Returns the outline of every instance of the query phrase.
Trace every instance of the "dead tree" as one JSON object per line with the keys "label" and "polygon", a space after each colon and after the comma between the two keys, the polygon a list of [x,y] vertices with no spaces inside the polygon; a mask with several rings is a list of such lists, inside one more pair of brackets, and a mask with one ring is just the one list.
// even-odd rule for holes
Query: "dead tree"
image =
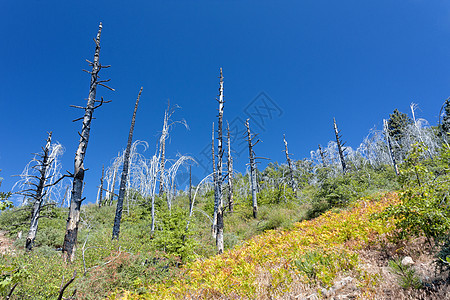
{"label": "dead tree", "polygon": [[104,175],[104,164],[102,167],[102,175],[100,181],[99,194],[97,202],[98,201],[99,208],[100,207],[101,207],[103,199],[103,191]]}
{"label": "dead tree", "polygon": [[338,128],[334,117],[333,119],[334,125],[334,129],[336,140],[336,141],[338,148],[339,155],[342,167],[343,173],[344,174],[345,174],[347,169],[344,154],[344,147],[343,149],[344,144],[341,143],[341,138],[343,137],[339,135],[340,131],[339,133]]}
{"label": "dead tree", "polygon": [[128,139],[127,146],[124,155],[123,168],[120,185],[118,200],[117,204],[112,235],[112,239],[119,239],[120,225],[122,215],[124,196],[125,198],[126,186],[127,182],[128,172],[130,157],[130,151],[132,143],[133,133],[135,124],[135,120],[138,106],[140,98],[143,88],[141,86],[135,105],[131,123]]}
{"label": "dead tree", "polygon": [[249,119],[247,119],[245,125],[247,129],[247,137],[249,152],[250,177],[250,182],[252,197],[253,213],[253,217],[257,219],[257,212],[258,208],[257,203],[257,184],[256,175],[257,177],[256,171],[257,173],[256,167],[255,154],[253,150],[253,147],[261,140],[257,140],[257,141],[253,143],[253,139],[258,135],[252,135],[249,125]]}
{"label": "dead tree", "polygon": [[75,257],[79,220],[80,222],[80,212],[81,204],[84,199],[82,193],[85,169],[84,164],[84,160],[89,139],[93,110],[110,101],[96,100],[96,95],[97,85],[104,86],[113,91],[113,89],[104,84],[110,80],[98,80],[98,74],[102,68],[106,68],[110,66],[102,66],[99,61],[100,47],[100,39],[102,28],[102,24],[100,23],[98,32],[95,41],[96,46],[93,62],[87,61],[92,67],[92,71],[85,71],[91,75],[90,88],[86,107],[71,106],[85,110],[84,116],[73,121],[83,120],[81,133],[79,132],[80,139],[78,148],[76,152],[74,163],[74,173],[69,175],[73,178],[73,183],[72,194],[68,216],[65,235],[62,250],[65,261],[73,261]]}
{"label": "dead tree", "polygon": [[160,180],[159,193],[160,197],[163,194],[164,190],[164,179],[165,159],[165,143],[167,138],[169,127],[168,125],[169,119],[170,102],[168,102],[168,107],[164,114],[163,127],[160,140],[160,155],[161,153],[160,162],[160,170],[161,168],[160,176]]}
{"label": "dead tree", "polygon": [[192,179],[191,166],[189,166],[189,208],[191,208],[192,204]]}
{"label": "dead tree", "polygon": [[222,190],[223,176],[223,168],[222,164],[224,151],[223,148],[223,111],[224,107],[223,90],[223,79],[222,68],[220,68],[220,82],[218,99],[215,99],[219,102],[218,117],[218,149],[217,172],[217,199],[217,228],[216,243],[218,255],[219,254],[223,253],[224,249],[223,232],[224,228],[223,211],[224,210],[223,203],[223,194]]}
{"label": "dead tree", "polygon": [[326,167],[325,159],[325,155],[320,144],[318,146],[319,152],[322,162],[323,167]]}
{"label": "dead tree", "polygon": [[117,172],[118,166],[114,166],[113,175],[113,179],[111,188],[109,192],[109,206],[113,206],[112,205],[114,199],[114,195],[117,195],[113,192],[115,192],[115,185],[117,176]]}
{"label": "dead tree", "polygon": [[28,252],[32,249],[37,232],[41,209],[46,192],[44,190],[46,186],[46,182],[48,178],[47,170],[48,170],[52,162],[49,156],[50,149],[51,145],[51,139],[52,133],[50,132],[47,139],[46,145],[43,150],[42,160],[38,160],[38,163],[35,167],[39,168],[39,181],[35,188],[34,193],[30,194],[23,194],[29,196],[34,199],[31,217],[30,228],[26,240],[25,247]]}
{"label": "dead tree", "polygon": [[389,132],[388,123],[386,119],[383,119],[384,133],[390,156],[394,169],[395,172],[398,177],[399,173],[399,172],[393,149]]}
{"label": "dead tree", "polygon": [[214,197],[214,210],[213,214],[212,231],[212,235],[215,240],[217,236],[217,214],[219,198],[218,199],[217,182],[218,182],[215,161],[215,152],[214,141],[215,137],[214,132],[214,124],[213,122],[212,129],[212,155],[213,177]]}
{"label": "dead tree", "polygon": [[233,212],[233,205],[234,207],[233,198],[233,159],[231,155],[231,143],[230,130],[228,122],[227,123],[227,131],[228,149],[227,164],[228,184],[228,191],[229,189],[228,198],[228,208],[230,212]]}
{"label": "dead tree", "polygon": [[296,185],[294,177],[294,172],[292,162],[290,158],[290,154],[288,151],[288,144],[286,140],[285,135],[283,135],[283,137],[285,148],[284,153],[285,151],[286,159],[288,164],[290,180],[290,184],[292,189],[295,194],[296,192]]}

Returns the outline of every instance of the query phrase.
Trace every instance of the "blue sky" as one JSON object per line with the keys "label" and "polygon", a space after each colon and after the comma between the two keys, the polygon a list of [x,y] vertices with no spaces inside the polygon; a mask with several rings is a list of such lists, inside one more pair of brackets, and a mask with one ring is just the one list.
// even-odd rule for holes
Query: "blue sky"
{"label": "blue sky", "polygon": [[[168,98],[183,108],[174,114],[175,119],[185,118],[191,130],[178,126],[173,130],[167,147],[170,158],[181,152],[200,158],[202,151],[210,142],[211,124],[216,118],[219,67],[223,67],[225,82],[225,119],[239,123],[264,101],[274,106],[273,114],[250,123],[263,142],[256,147],[257,155],[284,162],[282,135],[286,136],[295,159],[309,157],[309,152],[333,139],[332,118],[336,117],[347,145],[356,148],[372,127],[381,127],[382,121],[396,108],[407,113],[411,102],[419,103],[418,115],[436,125],[440,107],[449,94],[450,71],[450,3],[445,1],[127,1],[41,1],[1,1],[0,6],[0,101],[1,113],[0,176],[4,178],[1,190],[9,190],[16,179],[10,176],[20,173],[25,165],[44,143],[47,131],[53,131],[53,137],[66,147],[62,168],[72,171],[81,123],[71,123],[81,112],[68,105],[83,105],[88,94],[89,76],[81,70],[88,67],[84,59],[92,60],[98,22],[103,22],[100,61],[113,67],[101,71],[102,79],[111,78],[110,84],[117,92],[99,88],[97,95],[113,102],[95,111],[85,163],[87,169],[85,195],[89,201],[95,200],[102,164],[108,165],[110,161],[126,144],[132,110],[140,86],[144,87],[137,118],[134,138],[148,141],[151,146],[148,156],[153,153]],[[245,153],[235,159],[238,171],[245,171],[246,157]],[[193,169],[197,177],[201,177],[203,170],[199,167]]]}

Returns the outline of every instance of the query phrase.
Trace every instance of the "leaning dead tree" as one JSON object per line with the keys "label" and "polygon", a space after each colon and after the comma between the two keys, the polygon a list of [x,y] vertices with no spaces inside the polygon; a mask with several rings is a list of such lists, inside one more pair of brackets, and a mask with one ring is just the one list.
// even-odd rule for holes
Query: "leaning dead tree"
{"label": "leaning dead tree", "polygon": [[123,205],[126,189],[127,180],[129,164],[130,160],[130,151],[132,143],[133,133],[135,124],[135,120],[138,106],[143,87],[141,87],[135,105],[131,123],[128,139],[127,146],[124,155],[123,167],[120,185],[118,200],[117,204],[112,235],[112,239],[118,239],[119,237],[121,217],[122,217]]}
{"label": "leaning dead tree", "polygon": [[261,140],[257,139],[253,144],[253,140],[257,135],[258,134],[252,135],[252,134],[250,130],[249,123],[249,119],[247,119],[245,125],[247,129],[247,138],[249,151],[249,155],[250,177],[250,182],[252,198],[253,212],[253,217],[257,219],[257,212],[258,208],[257,203],[257,191],[256,168],[256,163],[255,158],[256,160],[255,154],[253,150],[253,147]]}
{"label": "leaning dead tree", "polygon": [[338,147],[340,161],[342,166],[343,174],[345,174],[347,169],[345,160],[343,144],[342,145],[341,140],[342,136],[339,135],[340,131],[339,131],[334,117],[333,119],[335,136],[336,138],[337,147]]}
{"label": "leaning dead tree", "polygon": [[46,192],[44,191],[48,175],[47,172],[52,162],[49,156],[50,156],[51,138],[52,134],[51,131],[48,135],[46,146],[43,149],[43,155],[41,155],[42,160],[38,160],[38,164],[34,167],[39,168],[40,175],[38,179],[39,181],[37,185],[35,185],[35,189],[33,194],[29,194],[30,197],[34,199],[31,217],[30,228],[26,240],[25,247],[28,252],[32,249],[38,228],[38,224],[40,216],[41,209]]}
{"label": "leaning dead tree", "polygon": [[218,149],[217,172],[217,197],[218,201],[217,206],[218,206],[217,213],[217,228],[216,243],[218,255],[219,254],[223,253],[224,249],[223,233],[224,227],[223,213],[224,209],[223,204],[223,193],[222,189],[223,177],[223,168],[222,164],[224,151],[223,148],[223,111],[224,107],[223,90],[224,89],[223,82],[224,78],[222,72],[222,68],[220,68],[220,82],[218,99],[215,99],[219,102],[218,115]]}
{"label": "leaning dead tree", "polygon": [[398,177],[399,173],[399,172],[397,164],[392,146],[391,139],[389,132],[388,123],[386,119],[383,119],[384,133],[390,156],[395,172]]}
{"label": "leaning dead tree", "polygon": [[296,185],[294,176],[294,172],[292,162],[290,157],[290,153],[288,151],[288,144],[286,140],[285,135],[283,135],[283,139],[285,147],[284,153],[285,151],[286,159],[288,164],[290,180],[290,184],[292,189],[295,194],[296,191]]}
{"label": "leaning dead tree", "polygon": [[100,40],[102,28],[102,24],[100,23],[98,32],[95,41],[96,46],[93,62],[87,61],[92,67],[92,71],[85,71],[91,75],[90,88],[86,107],[71,106],[85,110],[84,116],[73,121],[83,120],[81,134],[79,131],[80,138],[79,145],[75,155],[74,168],[74,173],[69,175],[73,178],[73,183],[72,194],[67,222],[65,235],[62,249],[63,255],[66,261],[73,261],[75,257],[76,246],[81,204],[85,198],[82,198],[82,194],[85,169],[84,160],[89,139],[92,117],[94,110],[104,104],[111,101],[96,100],[96,94],[97,86],[100,85],[112,90],[113,89],[104,84],[110,80],[98,80],[98,74],[102,68],[106,68],[110,66],[102,66],[99,61],[100,49]]}
{"label": "leaning dead tree", "polygon": [[228,122],[227,123],[227,135],[228,147],[227,164],[228,184],[228,208],[230,212],[233,212],[233,205],[234,207],[233,198],[233,159],[231,155],[231,141],[230,130]]}

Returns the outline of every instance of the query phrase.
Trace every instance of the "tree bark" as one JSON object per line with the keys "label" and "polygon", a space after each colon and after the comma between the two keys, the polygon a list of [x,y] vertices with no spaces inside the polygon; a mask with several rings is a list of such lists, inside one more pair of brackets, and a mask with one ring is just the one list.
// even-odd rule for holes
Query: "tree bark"
{"label": "tree bark", "polygon": [[79,145],[75,157],[74,164],[73,183],[72,194],[68,216],[65,235],[62,250],[64,259],[69,262],[74,261],[75,255],[81,204],[84,199],[82,197],[82,193],[85,169],[84,164],[84,160],[89,139],[92,116],[94,111],[96,102],[101,102],[97,107],[104,103],[100,101],[95,100],[97,85],[101,85],[107,87],[102,83],[107,81],[98,81],[98,74],[102,67],[99,62],[100,48],[100,39],[102,28],[102,24],[100,23],[98,32],[95,41],[96,45],[94,57],[94,61],[89,64],[92,66],[90,88],[87,104],[85,108],[85,113],[83,119],[82,131],[79,133],[80,137]]}
{"label": "tree bark", "polygon": [[51,143],[51,139],[52,133],[50,132],[48,136],[45,148],[43,148],[43,152],[42,161],[40,161],[40,175],[39,182],[36,188],[36,192],[34,196],[33,195],[34,201],[31,217],[30,228],[26,240],[25,248],[28,252],[32,249],[37,232],[38,228],[38,225],[44,194],[45,183],[47,179],[47,171],[51,163],[49,159],[49,154]]}
{"label": "tree bark", "polygon": [[288,164],[290,180],[290,184],[292,189],[295,194],[296,192],[296,186],[294,177],[294,173],[291,158],[290,160],[290,155],[288,151],[288,145],[284,134],[283,136],[284,143],[285,145],[285,149],[286,159]]}
{"label": "tree bark", "polygon": [[119,239],[120,228],[120,224],[122,215],[123,205],[125,195],[129,164],[130,157],[130,151],[132,143],[133,133],[135,124],[135,120],[139,102],[140,98],[143,89],[141,86],[135,105],[131,123],[128,139],[127,146],[124,155],[123,169],[121,179],[118,200],[117,204],[112,235],[112,239]]}
{"label": "tree bark", "polygon": [[160,151],[161,155],[160,160],[160,171],[161,169],[160,175],[160,179],[159,194],[161,197],[164,191],[164,178],[165,158],[165,146],[166,138],[168,131],[168,125],[170,109],[170,101],[168,104],[167,110],[165,111],[163,124],[163,128],[160,140]]}
{"label": "tree bark", "polygon": [[333,119],[334,125],[334,129],[336,140],[337,145],[338,147],[339,155],[342,167],[343,173],[344,174],[346,173],[346,169],[347,169],[345,160],[343,146],[340,139],[338,128],[334,117]]}
{"label": "tree bark", "polygon": [[218,255],[219,254],[223,253],[224,249],[223,233],[224,229],[223,210],[224,210],[223,203],[223,194],[222,190],[223,176],[223,164],[222,166],[223,156],[223,117],[224,102],[223,95],[223,79],[222,68],[220,68],[220,79],[219,96],[218,103],[219,101],[218,128],[218,150],[217,173],[217,190],[218,194],[217,225],[217,230],[216,243]]}
{"label": "tree bark", "polygon": [[228,150],[227,164],[228,182],[229,193],[228,196],[228,207],[230,212],[233,212],[233,205],[234,207],[233,198],[233,159],[231,155],[231,142],[230,131],[228,121],[227,123],[227,130]]}
{"label": "tree bark", "polygon": [[256,170],[256,166],[255,157],[254,153],[253,148],[259,141],[259,140],[254,143],[252,141],[255,136],[252,136],[249,125],[249,119],[247,119],[245,124],[247,129],[247,135],[249,152],[250,170],[250,182],[252,198],[253,212],[253,218],[257,218],[258,205],[257,204],[257,189]]}
{"label": "tree bark", "polygon": [[388,149],[390,156],[394,169],[395,172],[398,177],[399,173],[398,168],[396,161],[393,148],[392,149],[391,138],[389,132],[388,124],[386,120],[384,119],[383,118],[384,132]]}

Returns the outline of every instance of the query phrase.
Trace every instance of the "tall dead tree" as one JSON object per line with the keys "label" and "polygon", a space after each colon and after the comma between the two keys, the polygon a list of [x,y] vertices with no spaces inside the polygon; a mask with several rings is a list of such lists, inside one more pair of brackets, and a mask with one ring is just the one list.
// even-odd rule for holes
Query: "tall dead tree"
{"label": "tall dead tree", "polygon": [[133,133],[135,124],[136,115],[140,98],[143,88],[141,86],[135,105],[131,123],[128,139],[127,146],[124,155],[123,168],[121,177],[119,193],[114,222],[113,230],[112,235],[112,239],[119,239],[120,225],[122,215],[124,198],[125,196],[127,180],[129,169],[130,156],[130,152],[132,144]]}
{"label": "tall dead tree", "polygon": [[386,119],[383,119],[383,121],[384,133],[390,156],[394,169],[395,172],[398,177],[399,173],[399,172],[397,164],[395,157],[394,152],[391,141],[391,136],[390,138],[388,123]]}
{"label": "tall dead tree", "polygon": [[288,164],[290,180],[290,184],[292,189],[295,194],[296,192],[296,185],[294,176],[294,172],[292,162],[290,157],[290,153],[288,151],[288,144],[286,140],[285,135],[283,135],[283,139],[285,147],[284,153],[285,151],[286,159]]}
{"label": "tall dead tree", "polygon": [[163,127],[160,140],[160,155],[161,153],[160,162],[160,180],[159,193],[160,197],[163,194],[164,190],[164,180],[165,158],[165,145],[169,128],[168,124],[169,120],[170,101],[169,103],[168,101],[168,107],[164,114]]}
{"label": "tall dead tree", "polygon": [[233,212],[233,205],[234,207],[233,198],[233,159],[231,153],[231,141],[230,130],[228,122],[227,123],[227,131],[228,149],[227,164],[228,184],[228,208],[230,212]]}
{"label": "tall dead tree", "polygon": [[320,144],[318,146],[319,152],[322,162],[323,167],[326,167],[325,159],[325,155]]}
{"label": "tall dead tree", "polygon": [[222,189],[223,177],[223,164],[222,166],[224,152],[223,147],[223,111],[224,107],[223,90],[223,77],[222,68],[220,68],[220,76],[219,95],[217,100],[219,104],[218,113],[218,150],[217,173],[217,191],[218,195],[217,224],[217,228],[216,243],[218,255],[219,254],[223,253],[224,249],[223,233],[224,227],[223,213],[224,209],[223,204],[223,193]]}
{"label": "tall dead tree", "polygon": [[99,208],[100,207],[101,207],[103,199],[103,191],[104,175],[104,164],[102,167],[102,175],[100,181],[99,194],[97,202],[98,201]]}
{"label": "tall dead tree", "polygon": [[91,75],[90,88],[86,107],[71,106],[85,110],[84,116],[73,121],[83,120],[81,133],[79,132],[80,139],[74,162],[74,173],[69,175],[73,178],[73,183],[72,194],[68,216],[65,235],[62,250],[65,261],[73,261],[75,257],[79,220],[80,220],[80,208],[83,200],[82,195],[84,176],[86,170],[84,166],[84,160],[89,139],[92,117],[94,110],[104,104],[111,101],[96,100],[96,94],[97,86],[100,85],[112,90],[113,89],[104,84],[110,80],[98,80],[98,74],[102,68],[107,68],[110,66],[102,66],[99,61],[100,49],[100,40],[102,28],[102,24],[100,23],[97,35],[94,41],[96,45],[95,49],[94,62],[87,61],[92,67],[92,71],[85,71]]}
{"label": "tall dead tree", "polygon": [[258,135],[252,135],[249,124],[249,119],[247,119],[245,125],[247,129],[247,137],[249,152],[250,177],[250,182],[252,198],[253,212],[253,217],[257,219],[257,212],[258,208],[257,203],[257,184],[256,175],[257,177],[256,171],[257,173],[256,167],[255,154],[253,150],[253,147],[261,140],[257,140],[257,141],[253,143],[253,139]]}
{"label": "tall dead tree", "polygon": [[213,122],[212,129],[212,143],[211,141],[212,147],[212,156],[213,176],[214,197],[214,209],[213,216],[212,231],[212,235],[215,240],[217,236],[217,214],[219,198],[218,199],[217,181],[218,183],[215,161],[215,149],[214,142],[215,138],[214,129],[214,124]]}
{"label": "tall dead tree", "polygon": [[37,232],[41,209],[45,195],[46,195],[45,191],[44,191],[48,175],[47,172],[52,162],[49,156],[50,149],[51,143],[51,139],[52,133],[50,132],[47,139],[46,145],[43,149],[43,155],[40,155],[42,159],[37,161],[38,163],[34,168],[39,168],[39,178],[32,175],[29,175],[34,177],[39,180],[38,184],[35,187],[34,193],[30,194],[24,194],[34,199],[31,217],[30,228],[26,240],[25,247],[28,252],[32,249]]}
{"label": "tall dead tree", "polygon": [[343,144],[341,142],[341,138],[343,137],[338,134],[340,133],[339,131],[334,117],[333,119],[334,125],[334,129],[336,140],[336,141],[338,148],[339,155],[342,167],[343,173],[344,174],[345,174],[347,169],[345,160]]}

